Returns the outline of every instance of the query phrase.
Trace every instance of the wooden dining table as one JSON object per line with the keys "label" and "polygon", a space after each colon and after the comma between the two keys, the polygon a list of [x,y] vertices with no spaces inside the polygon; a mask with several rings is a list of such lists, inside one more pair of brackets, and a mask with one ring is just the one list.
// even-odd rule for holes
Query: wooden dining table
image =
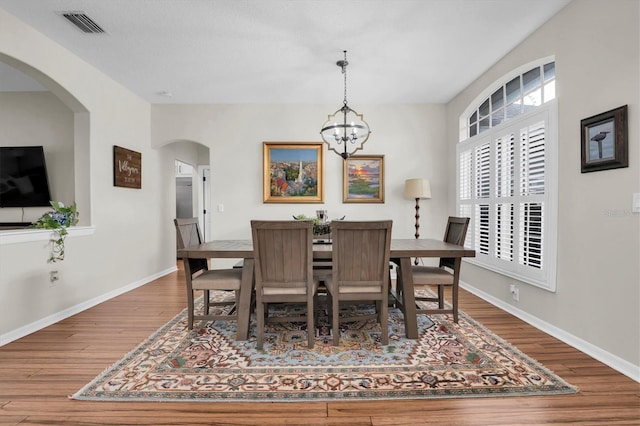
{"label": "wooden dining table", "polygon": [[[418,338],[417,317],[412,275],[411,271],[412,265],[411,259],[416,257],[421,258],[452,258],[475,257],[475,251],[465,247],[448,243],[434,239],[392,239],[390,250],[391,258],[395,260],[399,267],[398,272],[402,288],[400,302],[404,316],[406,337],[413,339]],[[254,265],[252,240],[214,240],[197,245],[186,247],[178,251],[178,257],[197,258],[214,258],[243,259],[242,281],[237,309],[238,313],[236,339],[241,340],[247,340],[251,313],[251,303],[254,284]],[[332,244],[313,244],[314,261],[330,261],[332,257]]]}

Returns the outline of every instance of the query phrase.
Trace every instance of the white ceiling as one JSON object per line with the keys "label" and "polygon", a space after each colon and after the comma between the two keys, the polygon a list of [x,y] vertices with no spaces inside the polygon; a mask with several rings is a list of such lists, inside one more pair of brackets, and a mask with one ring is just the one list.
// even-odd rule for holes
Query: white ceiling
{"label": "white ceiling", "polygon": [[[351,106],[368,103],[442,103],[448,101],[567,4],[571,0],[0,0],[1,7],[85,60],[151,103],[341,103],[343,95],[343,77],[335,63],[348,49],[348,99]],[[84,34],[58,14],[64,11],[83,11],[105,30],[106,34]],[[0,88],[7,90],[7,82],[27,84],[10,76],[6,66],[0,69]],[[162,96],[160,92],[170,92],[172,96]]]}

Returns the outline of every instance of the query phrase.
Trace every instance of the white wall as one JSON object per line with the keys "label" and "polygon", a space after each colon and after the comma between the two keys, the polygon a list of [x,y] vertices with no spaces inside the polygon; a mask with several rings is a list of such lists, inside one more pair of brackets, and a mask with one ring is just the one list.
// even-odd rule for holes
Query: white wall
{"label": "white wall", "polygon": [[[640,214],[631,212],[632,193],[640,192],[639,93],[640,13],[638,0],[581,0],[573,2],[490,69],[447,105],[449,152],[448,159],[450,180],[455,183],[455,146],[458,136],[458,121],[462,112],[481,91],[515,68],[539,58],[555,55],[556,60],[559,131],[559,202],[557,291],[553,293],[520,282],[520,302],[512,302],[508,287],[514,280],[468,264],[464,264],[462,280],[497,299],[613,355],[635,366],[640,365]],[[581,174],[580,169],[580,120],[625,104],[629,105],[629,168]],[[450,209],[455,209],[455,185],[449,187]]]}
{"label": "white wall", "polygon": [[[92,235],[66,238],[66,260],[55,264],[47,264],[49,246],[45,240],[19,243],[6,243],[6,230],[0,234],[0,345],[13,338],[65,315],[144,282],[175,267],[175,248],[172,219],[175,211],[175,199],[165,191],[165,176],[173,174],[173,160],[164,162],[163,153],[150,147],[150,108],[148,104],[70,53],[0,9],[0,59],[33,75],[59,98],[76,115],[70,135],[74,138],[73,160],[65,166],[74,170],[74,183],[81,221],[96,228]],[[113,144],[142,152],[142,190],[118,188],[113,186]],[[59,270],[60,280],[52,287],[49,281],[49,270]],[[49,164],[51,174],[58,175],[60,164]],[[25,131],[21,125],[16,131]]]}
{"label": "white wall", "polygon": [[[270,219],[287,219],[296,214],[315,215],[315,209],[322,208],[328,210],[330,218],[345,216],[350,219],[387,218],[394,219],[393,235],[397,238],[413,238],[414,228],[415,201],[402,198],[404,179],[423,177],[431,179],[433,199],[421,202],[421,235],[441,238],[447,217],[447,166],[441,159],[446,157],[444,106],[431,105],[362,105],[358,107],[372,127],[373,133],[361,152],[365,155],[384,155],[386,180],[384,204],[342,203],[343,159],[325,148],[325,200],[323,204],[263,204],[263,141],[320,142],[319,130],[324,118],[335,106],[323,105],[152,105],[152,145],[158,147],[175,140],[192,140],[209,147],[212,183],[213,238],[250,238],[249,220],[257,218]],[[217,204],[224,204],[224,212],[217,211]]]}

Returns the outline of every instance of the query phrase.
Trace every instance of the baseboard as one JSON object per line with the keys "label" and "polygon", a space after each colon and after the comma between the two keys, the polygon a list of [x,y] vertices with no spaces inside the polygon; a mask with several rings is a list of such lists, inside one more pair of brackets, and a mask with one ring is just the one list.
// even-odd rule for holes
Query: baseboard
{"label": "baseboard", "polygon": [[141,286],[177,270],[178,269],[174,266],[117,289],[81,303],[19,328],[4,334],[0,335],[0,347],[23,337],[74,315],[97,305]]}
{"label": "baseboard", "polygon": [[464,282],[460,281],[460,287],[497,307],[511,314],[544,332],[554,337],[588,355],[636,381],[640,383],[640,366],[635,365],[582,339],[536,317],[509,304],[495,297]]}

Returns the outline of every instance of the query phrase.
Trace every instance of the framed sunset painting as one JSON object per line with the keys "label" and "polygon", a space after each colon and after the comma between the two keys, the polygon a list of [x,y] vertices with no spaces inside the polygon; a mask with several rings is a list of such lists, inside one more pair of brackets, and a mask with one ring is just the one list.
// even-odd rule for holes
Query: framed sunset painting
{"label": "framed sunset painting", "polygon": [[364,156],[351,156],[344,161],[343,170],[343,202],[348,203],[384,203],[384,155],[376,155]]}

